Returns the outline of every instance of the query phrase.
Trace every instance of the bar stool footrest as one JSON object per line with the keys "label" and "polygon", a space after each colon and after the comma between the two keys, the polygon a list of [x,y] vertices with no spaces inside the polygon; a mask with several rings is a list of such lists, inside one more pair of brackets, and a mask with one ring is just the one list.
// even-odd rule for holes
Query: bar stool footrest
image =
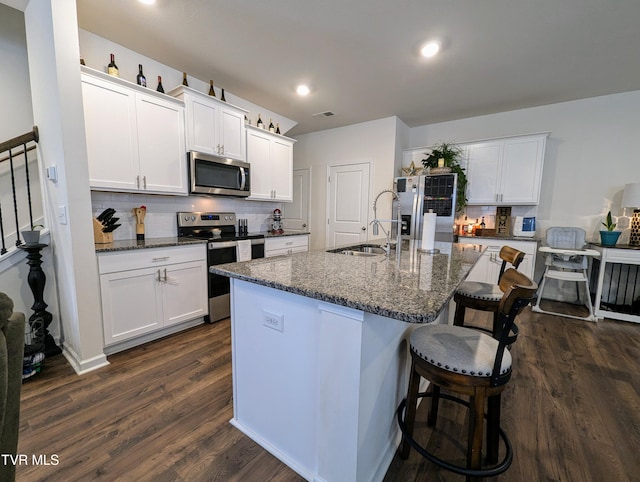
{"label": "bar stool footrest", "polygon": [[[404,397],[397,410],[397,420],[403,436],[418,453],[433,463],[445,469],[455,473],[469,477],[493,477],[503,473],[509,468],[513,461],[513,449],[510,441],[502,428],[498,426],[499,436],[504,442],[506,451],[503,460],[496,465],[485,469],[474,469],[452,464],[434,455],[421,446],[408,432],[404,419],[404,415],[407,399]],[[439,398],[449,400],[463,405],[468,408],[469,404],[466,400],[444,393],[440,393]],[[417,399],[425,398],[433,396],[428,392],[419,392]],[[484,417],[486,420],[487,416],[485,413]]]}

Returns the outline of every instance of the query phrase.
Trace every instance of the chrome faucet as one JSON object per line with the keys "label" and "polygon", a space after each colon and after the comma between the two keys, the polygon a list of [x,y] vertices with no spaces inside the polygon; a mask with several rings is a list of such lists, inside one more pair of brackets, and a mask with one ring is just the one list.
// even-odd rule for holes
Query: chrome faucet
{"label": "chrome faucet", "polygon": [[[373,235],[376,236],[380,233],[378,227],[381,227],[386,237],[386,242],[385,251],[388,257],[390,253],[391,242],[390,239],[390,229],[389,232],[382,226],[381,222],[397,223],[396,255],[399,260],[401,249],[401,208],[399,198],[396,192],[390,189],[385,189],[378,194],[374,200],[373,207],[374,218],[370,224],[373,224]],[[397,200],[397,220],[381,220],[377,218],[377,202],[381,195],[386,193],[392,194],[392,209],[393,207],[393,202]]]}

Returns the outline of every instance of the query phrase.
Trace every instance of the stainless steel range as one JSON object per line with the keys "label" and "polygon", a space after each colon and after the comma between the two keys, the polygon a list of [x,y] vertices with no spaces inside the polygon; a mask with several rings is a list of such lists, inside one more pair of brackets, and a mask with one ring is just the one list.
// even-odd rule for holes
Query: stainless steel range
{"label": "stainless steel range", "polygon": [[[235,213],[191,212],[177,212],[178,237],[191,237],[208,240],[207,260],[208,266],[234,262],[238,261],[238,240],[251,240],[251,259],[264,258],[264,234],[249,233],[239,225]],[[229,278],[215,274],[209,273],[208,278],[209,315],[204,320],[210,323],[226,318],[230,315],[230,285]]]}

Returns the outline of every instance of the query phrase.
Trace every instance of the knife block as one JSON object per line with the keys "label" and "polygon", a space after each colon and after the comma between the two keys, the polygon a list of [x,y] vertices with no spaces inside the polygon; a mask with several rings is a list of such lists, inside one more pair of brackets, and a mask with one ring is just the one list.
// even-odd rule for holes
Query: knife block
{"label": "knife block", "polygon": [[96,244],[105,244],[113,242],[113,232],[105,233],[102,230],[104,226],[95,218],[93,218],[93,223],[94,239]]}

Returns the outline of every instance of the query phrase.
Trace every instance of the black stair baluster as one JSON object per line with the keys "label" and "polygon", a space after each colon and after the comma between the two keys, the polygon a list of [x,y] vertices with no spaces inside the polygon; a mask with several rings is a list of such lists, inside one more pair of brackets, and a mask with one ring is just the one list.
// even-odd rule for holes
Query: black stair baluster
{"label": "black stair baluster", "polygon": [[2,246],[0,249],[0,255],[4,255],[7,251],[5,243],[4,228],[3,224],[2,209],[1,202],[0,204],[0,238]]}
{"label": "black stair baluster", "polygon": [[13,199],[15,220],[16,230],[16,246],[21,246],[22,242],[20,238],[20,233],[18,213],[17,199],[16,190],[14,168],[13,161],[13,157],[11,149],[9,149],[10,172],[11,176],[12,191]]}
{"label": "black stair baluster", "polygon": [[25,142],[23,145],[23,149],[25,165],[26,182],[28,202],[29,218],[31,228],[34,225],[33,220],[32,204],[30,186],[29,170],[28,165],[27,147]]}

